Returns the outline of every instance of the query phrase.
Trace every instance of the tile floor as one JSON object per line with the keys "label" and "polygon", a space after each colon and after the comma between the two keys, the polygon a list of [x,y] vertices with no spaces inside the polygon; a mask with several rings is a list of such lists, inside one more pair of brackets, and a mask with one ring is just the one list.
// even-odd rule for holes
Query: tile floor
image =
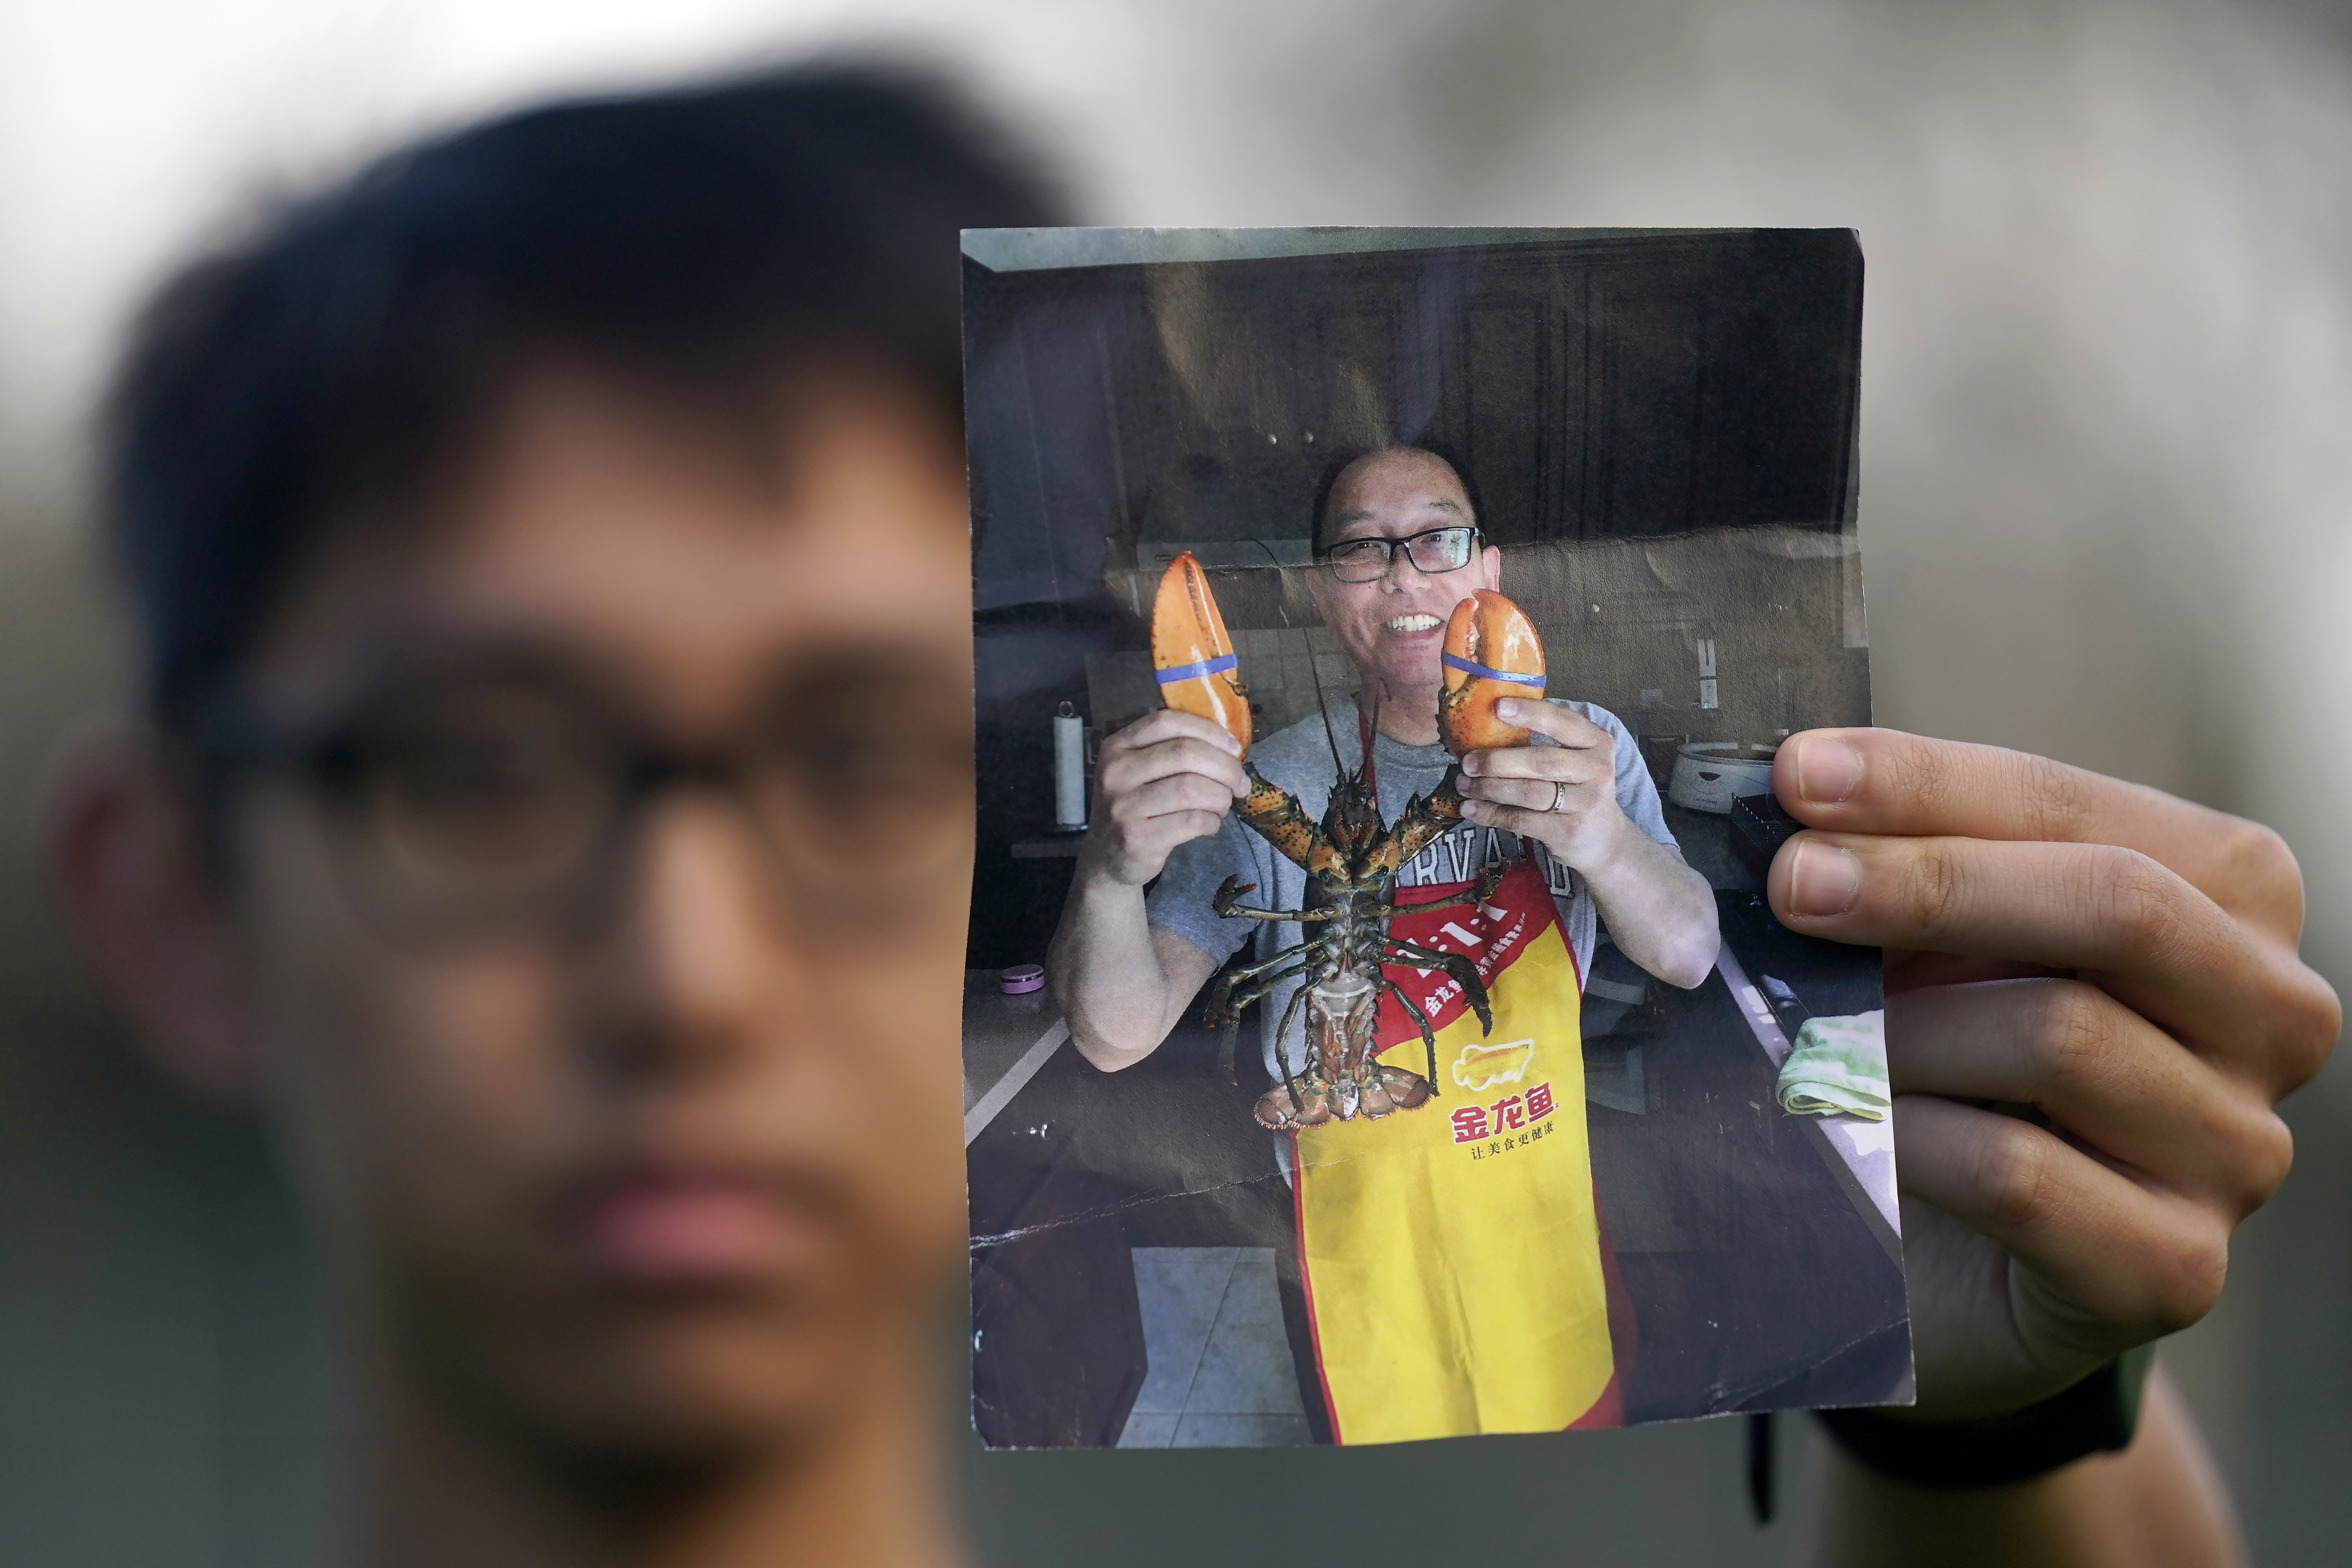
{"label": "tile floor", "polygon": [[1282,1321],[1272,1247],[1137,1247],[1132,1252],[1149,1370],[1119,1442],[1121,1447],[1181,1447],[1303,1446],[1311,1441]]}

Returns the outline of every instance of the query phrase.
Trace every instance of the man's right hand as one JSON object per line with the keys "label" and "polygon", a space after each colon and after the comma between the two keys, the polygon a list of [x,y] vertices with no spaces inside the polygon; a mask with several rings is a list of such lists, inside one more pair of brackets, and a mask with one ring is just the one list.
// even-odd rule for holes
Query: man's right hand
{"label": "man's right hand", "polygon": [[1097,759],[1098,808],[1081,851],[1079,872],[1139,889],[1158,876],[1176,846],[1215,834],[1235,802],[1251,790],[1234,740],[1217,724],[1191,714],[1161,709],[1104,740]]}

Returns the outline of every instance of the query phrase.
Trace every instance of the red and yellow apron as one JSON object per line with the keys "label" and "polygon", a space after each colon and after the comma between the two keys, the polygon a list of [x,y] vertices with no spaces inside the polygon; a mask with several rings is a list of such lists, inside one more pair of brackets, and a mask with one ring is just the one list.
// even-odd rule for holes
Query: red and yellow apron
{"label": "red and yellow apron", "polygon": [[[1435,1026],[1439,1096],[1413,1111],[1305,1129],[1293,1135],[1301,1263],[1334,1441],[1364,1443],[1618,1424],[1608,1285],[1591,1181],[1582,1075],[1580,976],[1533,855],[1515,864],[1488,904],[1396,918],[1392,934],[1474,958],[1490,995],[1495,1026],[1488,1035],[1444,972],[1387,971]],[[1382,1000],[1378,1037],[1381,1061],[1423,1073],[1427,1057],[1417,1026],[1391,996]],[[1405,901],[1434,900],[1461,887],[1401,889]]]}

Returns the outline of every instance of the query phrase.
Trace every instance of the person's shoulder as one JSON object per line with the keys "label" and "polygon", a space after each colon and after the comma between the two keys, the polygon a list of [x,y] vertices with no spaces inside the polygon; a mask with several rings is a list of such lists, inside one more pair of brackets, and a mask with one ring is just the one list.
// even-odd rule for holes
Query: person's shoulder
{"label": "person's shoulder", "polygon": [[1160,878],[1146,897],[1148,905],[1156,910],[1172,896],[1203,901],[1209,890],[1228,873],[1249,870],[1253,864],[1253,836],[1244,828],[1236,814],[1228,813],[1215,832],[1178,844],[1169,852]]}
{"label": "person's shoulder", "polygon": [[1335,714],[1328,738],[1324,717],[1310,713],[1279,730],[1252,741],[1252,758],[1264,753],[1286,758],[1311,754],[1328,763],[1330,746],[1338,742],[1342,729]]}
{"label": "person's shoulder", "polygon": [[1328,733],[1323,718],[1313,713],[1252,743],[1249,759],[1265,777],[1296,792],[1305,785],[1317,784],[1328,787],[1333,771],[1333,745],[1346,746],[1346,739],[1336,716]]}
{"label": "person's shoulder", "polygon": [[1612,711],[1594,703],[1555,699],[1606,731],[1613,738],[1618,801],[1648,836],[1659,842],[1680,848],[1664,819],[1661,797],[1631,730]]}
{"label": "person's shoulder", "polygon": [[1607,731],[1622,743],[1632,742],[1633,737],[1630,728],[1612,711],[1595,703],[1578,700],[1551,699]]}

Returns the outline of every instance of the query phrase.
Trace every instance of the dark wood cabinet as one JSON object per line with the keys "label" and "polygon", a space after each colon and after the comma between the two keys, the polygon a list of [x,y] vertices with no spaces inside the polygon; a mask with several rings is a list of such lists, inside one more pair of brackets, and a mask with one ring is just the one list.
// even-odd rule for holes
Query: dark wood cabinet
{"label": "dark wood cabinet", "polygon": [[[1127,555],[1155,523],[1205,540],[1304,537],[1307,519],[1263,511],[1190,517],[1171,492],[1193,489],[1200,472],[1271,477],[1264,494],[1306,496],[1334,453],[1396,441],[1433,441],[1464,460],[1498,542],[1624,537],[1769,522],[1838,528],[1851,516],[1854,413],[1846,389],[1860,328],[1861,252],[1845,231],[1743,231],[1539,241],[1496,247],[993,274],[970,264],[971,427],[983,485],[974,499],[992,532],[1073,531],[1072,562]],[[1011,540],[982,555],[982,582],[1013,585]]]}

